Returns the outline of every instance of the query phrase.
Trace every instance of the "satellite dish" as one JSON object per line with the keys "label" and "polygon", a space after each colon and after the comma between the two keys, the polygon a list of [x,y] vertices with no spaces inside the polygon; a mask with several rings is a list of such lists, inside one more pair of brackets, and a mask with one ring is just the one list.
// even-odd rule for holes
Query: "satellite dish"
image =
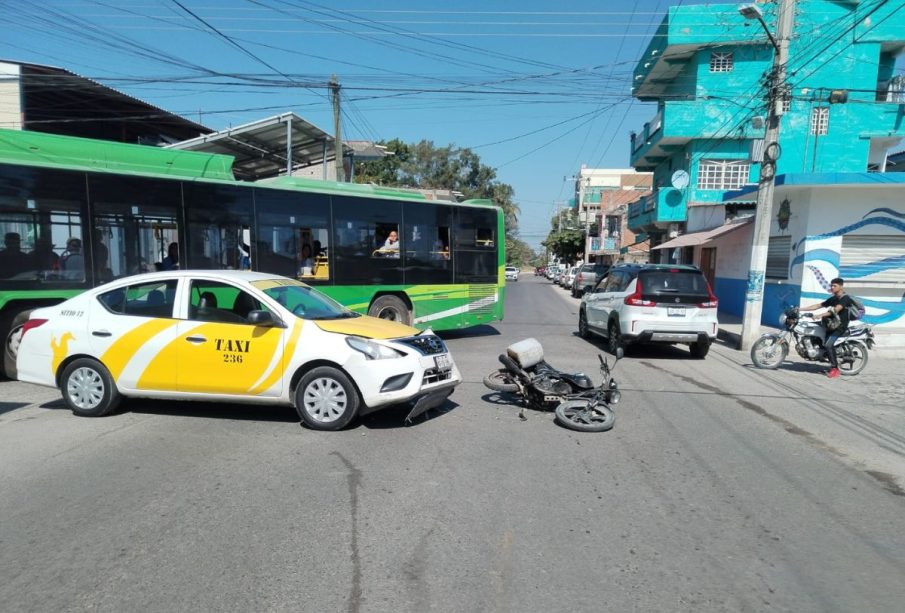
{"label": "satellite dish", "polygon": [[671,183],[674,188],[678,190],[681,190],[688,186],[689,182],[689,175],[687,171],[681,169],[674,172],[671,177]]}

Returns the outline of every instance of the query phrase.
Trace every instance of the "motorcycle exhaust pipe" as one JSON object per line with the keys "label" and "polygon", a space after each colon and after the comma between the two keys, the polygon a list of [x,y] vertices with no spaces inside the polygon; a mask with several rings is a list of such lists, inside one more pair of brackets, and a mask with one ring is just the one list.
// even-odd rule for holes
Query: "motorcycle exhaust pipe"
{"label": "motorcycle exhaust pipe", "polygon": [[526,380],[530,378],[527,373],[518,366],[515,361],[505,354],[500,354],[498,360],[505,366],[507,370],[516,375]]}

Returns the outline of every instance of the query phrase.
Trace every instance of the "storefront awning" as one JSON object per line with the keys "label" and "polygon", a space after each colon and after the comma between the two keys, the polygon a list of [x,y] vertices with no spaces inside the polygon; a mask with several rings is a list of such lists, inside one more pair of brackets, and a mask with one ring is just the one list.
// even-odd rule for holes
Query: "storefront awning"
{"label": "storefront awning", "polygon": [[729,233],[744,227],[754,221],[754,216],[730,222],[721,226],[704,231],[684,234],[652,248],[652,250],[661,249],[666,249],[691,246],[704,244],[718,237]]}

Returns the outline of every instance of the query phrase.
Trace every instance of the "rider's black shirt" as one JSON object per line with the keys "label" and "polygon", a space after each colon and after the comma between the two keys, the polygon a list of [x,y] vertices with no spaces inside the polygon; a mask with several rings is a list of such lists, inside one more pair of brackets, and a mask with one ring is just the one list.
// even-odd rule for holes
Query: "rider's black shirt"
{"label": "rider's black shirt", "polygon": [[848,295],[843,293],[838,299],[835,294],[820,304],[824,307],[834,308],[838,305],[841,304],[843,308],[838,314],[841,324],[839,328],[832,332],[837,333],[841,333],[847,330],[850,321],[848,309],[849,306],[853,305],[853,301]]}

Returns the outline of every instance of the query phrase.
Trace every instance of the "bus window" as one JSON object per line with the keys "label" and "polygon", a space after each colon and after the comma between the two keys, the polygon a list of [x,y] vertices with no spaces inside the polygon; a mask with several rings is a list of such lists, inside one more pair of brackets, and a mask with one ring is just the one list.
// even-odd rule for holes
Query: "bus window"
{"label": "bus window", "polygon": [[89,192],[92,204],[92,243],[90,247],[93,268],[98,282],[134,274],[155,271],[167,256],[169,244],[180,242],[177,221],[182,198],[180,182],[92,174],[89,178]]}
{"label": "bus window", "polygon": [[450,255],[450,229],[452,225],[452,208],[444,205],[415,202],[407,202],[404,206],[405,272],[405,284],[444,284],[453,282]]}
{"label": "bus window", "polygon": [[[185,185],[185,199],[187,223],[186,247],[180,246],[180,260],[185,259],[185,268],[202,269],[242,269],[245,256],[243,252],[244,237],[251,226],[253,207],[253,195],[250,189],[230,186],[194,183]],[[251,266],[256,269],[255,259],[263,256],[252,247]],[[267,244],[261,247],[266,259]]]}
{"label": "bus window", "polygon": [[300,279],[307,283],[323,283],[331,281],[330,258],[330,203],[327,195],[259,188],[255,190],[255,202],[258,223],[256,236],[258,259],[254,269]]}
{"label": "bus window", "polygon": [[496,234],[497,210],[492,208],[462,207],[456,210],[456,221],[454,241],[456,246],[454,253],[456,283],[496,283],[498,261],[496,249]]}
{"label": "bus window", "polygon": [[[336,284],[376,284],[397,285],[403,282],[403,258],[399,257],[406,248],[405,236],[399,236],[401,213],[401,203],[388,200],[373,203],[369,208],[363,207],[359,199],[347,197],[333,197]],[[394,251],[385,247],[394,230],[400,247]]]}
{"label": "bus window", "polygon": [[[69,275],[62,274],[62,259],[66,252],[67,242],[72,238],[82,241],[85,200],[85,175],[80,172],[70,172],[0,165],[0,262],[0,278],[4,285],[15,283],[16,288],[50,284],[82,285],[87,281],[83,267]],[[70,263],[74,266],[77,262],[74,258]]]}

